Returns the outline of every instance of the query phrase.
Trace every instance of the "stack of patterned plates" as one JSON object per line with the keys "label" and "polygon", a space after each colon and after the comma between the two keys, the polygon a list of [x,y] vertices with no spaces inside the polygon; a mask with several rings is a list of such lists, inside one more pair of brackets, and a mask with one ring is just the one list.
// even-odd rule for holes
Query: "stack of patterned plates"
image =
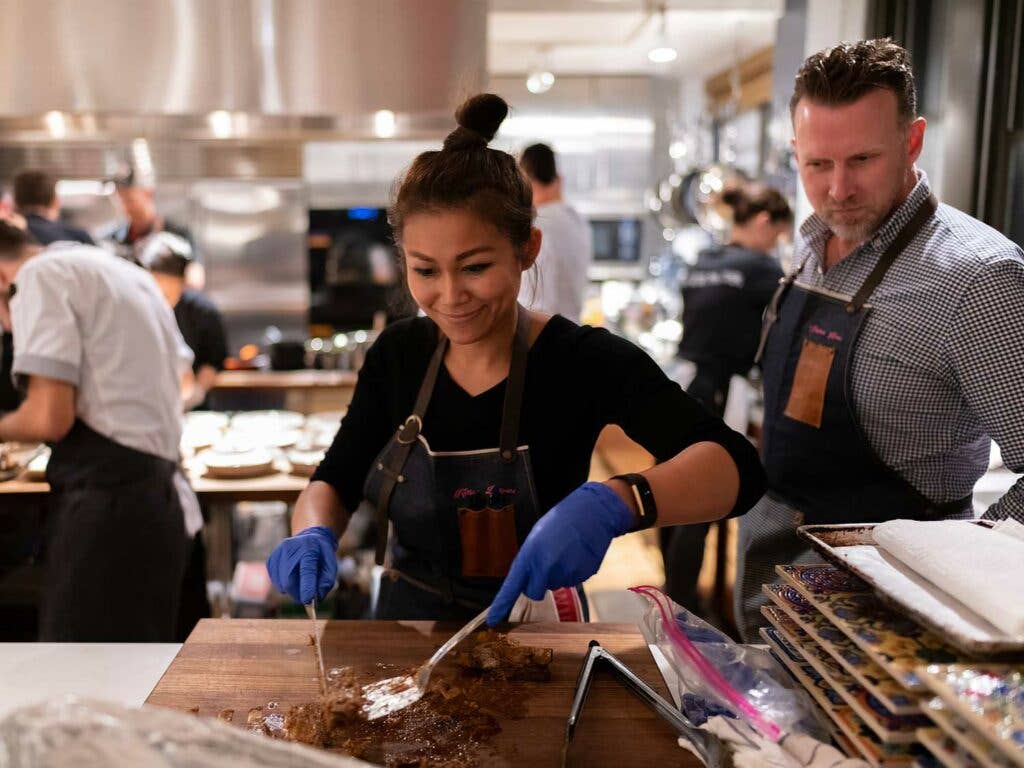
{"label": "stack of patterned plates", "polygon": [[761,610],[772,626],[761,633],[782,665],[805,687],[831,720],[837,742],[852,755],[860,756],[877,768],[892,766],[928,768],[1024,768],[1024,666],[965,663],[963,654],[926,629],[881,602],[868,584],[834,565],[778,566],[783,583],[763,586],[772,603]]}

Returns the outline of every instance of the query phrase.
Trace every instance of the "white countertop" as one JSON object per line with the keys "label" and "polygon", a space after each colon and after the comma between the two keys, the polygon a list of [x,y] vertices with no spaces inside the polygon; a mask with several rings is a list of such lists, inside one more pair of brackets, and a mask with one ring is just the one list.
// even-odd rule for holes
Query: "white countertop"
{"label": "white countertop", "polygon": [[0,643],[0,717],[17,708],[69,694],[106,700],[137,708],[143,703],[182,646],[172,643],[120,643],[98,644],[76,643]]}

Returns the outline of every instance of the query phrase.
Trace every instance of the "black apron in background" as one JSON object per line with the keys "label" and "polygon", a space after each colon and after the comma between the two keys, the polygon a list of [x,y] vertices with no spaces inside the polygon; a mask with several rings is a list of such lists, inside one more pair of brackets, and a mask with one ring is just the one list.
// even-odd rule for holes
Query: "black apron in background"
{"label": "black apron in background", "polygon": [[525,310],[520,307],[504,401],[500,443],[498,448],[455,452],[432,452],[422,434],[422,421],[434,389],[448,342],[441,336],[422,383],[413,412],[375,460],[365,482],[365,497],[377,507],[378,541],[377,563],[383,565],[390,521],[395,531],[391,566],[381,583],[374,619],[435,619],[468,620],[489,604],[497,592],[520,545],[541,514],[536,495],[528,447],[516,445],[528,351],[528,329]]}
{"label": "black apron in background", "polygon": [[12,377],[13,353],[13,337],[11,333],[5,331],[0,338],[0,413],[16,410],[22,401],[22,397],[14,385]]}
{"label": "black apron in background", "polygon": [[763,340],[764,421],[761,451],[768,481],[768,498],[740,519],[739,550],[735,614],[744,639],[751,642],[760,623],[761,584],[775,581],[774,565],[806,561],[810,550],[796,535],[798,525],[879,522],[892,519],[936,519],[962,516],[971,510],[970,497],[940,504],[928,499],[879,458],[861,428],[852,399],[852,362],[856,344],[870,307],[867,301],[897,257],[932,216],[938,203],[931,196],[894,239],[858,292],[850,298],[795,283],[807,260],[783,280],[766,313]]}
{"label": "black apron in background", "polygon": [[66,437],[53,445],[46,473],[51,489],[43,599],[40,615],[40,641],[81,642],[174,642],[180,591],[187,549],[182,513],[172,479],[176,466],[170,461],[120,445],[77,420]]}

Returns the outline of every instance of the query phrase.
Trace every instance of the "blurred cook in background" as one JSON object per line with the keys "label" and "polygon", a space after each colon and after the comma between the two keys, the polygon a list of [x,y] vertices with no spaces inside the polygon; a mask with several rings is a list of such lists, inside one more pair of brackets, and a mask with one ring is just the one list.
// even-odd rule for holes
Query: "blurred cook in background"
{"label": "blurred cook in background", "polygon": [[0,418],[0,441],[48,442],[52,449],[45,476],[51,487],[40,637],[42,641],[137,642],[174,640],[187,538],[175,484],[181,432],[180,384],[193,359],[149,274],[94,247],[65,242],[42,248],[25,231],[0,220],[0,292],[9,303],[14,339],[13,371],[26,393],[20,407]]}
{"label": "blurred cook in background", "polygon": [[535,144],[525,148],[518,163],[530,184],[537,213],[535,225],[542,233],[540,253],[533,267],[535,281],[524,280],[520,292],[519,301],[525,307],[549,314],[559,314],[575,323],[580,321],[587,282],[587,271],[593,257],[592,233],[588,221],[562,197],[562,178],[558,175],[555,152],[547,144]]}
{"label": "blurred cook in background", "polygon": [[194,264],[192,247],[186,239],[166,231],[157,233],[148,238],[140,253],[139,262],[151,272],[168,304],[172,308],[180,331],[186,343],[194,353],[193,369],[195,380],[184,404],[186,410],[207,407],[206,395],[213,386],[217,372],[223,369],[227,351],[226,333],[222,315],[210,299],[199,291],[187,287],[187,274]]}
{"label": "blurred cook in background", "polygon": [[723,415],[732,375],[745,376],[753,366],[760,334],[762,315],[784,273],[775,252],[781,238],[791,236],[794,215],[784,196],[773,187],[751,183],[737,183],[722,193],[722,201],[730,209],[733,226],[727,243],[708,246],[699,252],[696,263],[689,269],[683,283],[683,336],[678,351],[679,357],[695,364],[695,375],[685,390],[718,416]]}
{"label": "blurred cook in background", "polygon": [[188,242],[194,256],[195,252],[195,242],[191,232],[188,228],[159,214],[154,201],[154,186],[152,178],[132,166],[112,178],[117,195],[127,220],[121,223],[104,238],[118,255],[139,264],[141,253],[150,237],[163,231],[174,234]]}
{"label": "blurred cook in background", "polygon": [[95,244],[91,236],[84,230],[70,225],[61,220],[61,211],[57,193],[57,178],[50,174],[39,170],[26,169],[16,175],[13,182],[13,202],[16,210],[25,218],[27,229],[38,243],[45,246],[58,241],[71,241],[91,245]]}
{"label": "blurred cook in background", "polygon": [[[222,316],[210,299],[198,291],[186,287],[186,277],[190,268],[194,265],[192,248],[186,240],[169,232],[159,232],[148,238],[140,254],[141,265],[150,271],[168,305],[172,308],[179,329],[186,343],[194,353],[192,368],[194,379],[181,387],[184,410],[208,408],[206,397],[227,357],[226,335]],[[206,589],[206,550],[200,530],[208,516],[207,511],[202,508],[183,473],[177,472],[175,480],[185,517],[186,528],[191,540],[188,559],[182,585],[176,640],[183,642],[199,620],[212,616]]]}
{"label": "blurred cook in background", "polygon": [[[678,352],[679,357],[691,363],[693,377],[685,388],[688,393],[719,417],[724,414],[732,376],[745,376],[753,367],[760,334],[762,315],[784,273],[775,252],[781,238],[792,236],[793,213],[784,196],[771,186],[738,181],[722,194],[722,201],[730,208],[733,225],[727,244],[713,244],[700,251],[696,262],[689,270],[683,282],[683,335]],[[699,612],[697,586],[709,523],[660,529],[660,536],[666,574],[666,590],[674,600],[690,610]]]}

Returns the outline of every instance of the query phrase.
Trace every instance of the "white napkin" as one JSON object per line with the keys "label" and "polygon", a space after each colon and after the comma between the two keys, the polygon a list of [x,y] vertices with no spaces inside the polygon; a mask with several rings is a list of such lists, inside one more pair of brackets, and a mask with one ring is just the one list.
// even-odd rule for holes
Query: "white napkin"
{"label": "white napkin", "polygon": [[173,481],[182,511],[185,530],[189,539],[193,538],[202,528],[204,523],[198,499],[182,471],[179,467],[174,473]]}
{"label": "white napkin", "polygon": [[1024,525],[1012,519],[1007,518],[996,523],[992,530],[1015,538],[1024,541]]}
{"label": "white napkin", "polygon": [[[847,756],[832,746],[802,734],[788,734],[778,743],[773,743],[742,722],[721,716],[713,716],[701,727],[709,731],[727,743],[731,749],[733,763],[736,768],[868,768],[869,764],[861,759]],[[681,746],[684,740],[680,739]]]}
{"label": "white napkin", "polygon": [[1024,580],[1024,541],[990,530],[967,521],[935,521],[927,522],[896,520],[878,524],[873,531],[873,540],[878,546],[939,588],[962,603],[1000,629],[1014,637],[1024,636],[1024,601],[1022,595]]}

